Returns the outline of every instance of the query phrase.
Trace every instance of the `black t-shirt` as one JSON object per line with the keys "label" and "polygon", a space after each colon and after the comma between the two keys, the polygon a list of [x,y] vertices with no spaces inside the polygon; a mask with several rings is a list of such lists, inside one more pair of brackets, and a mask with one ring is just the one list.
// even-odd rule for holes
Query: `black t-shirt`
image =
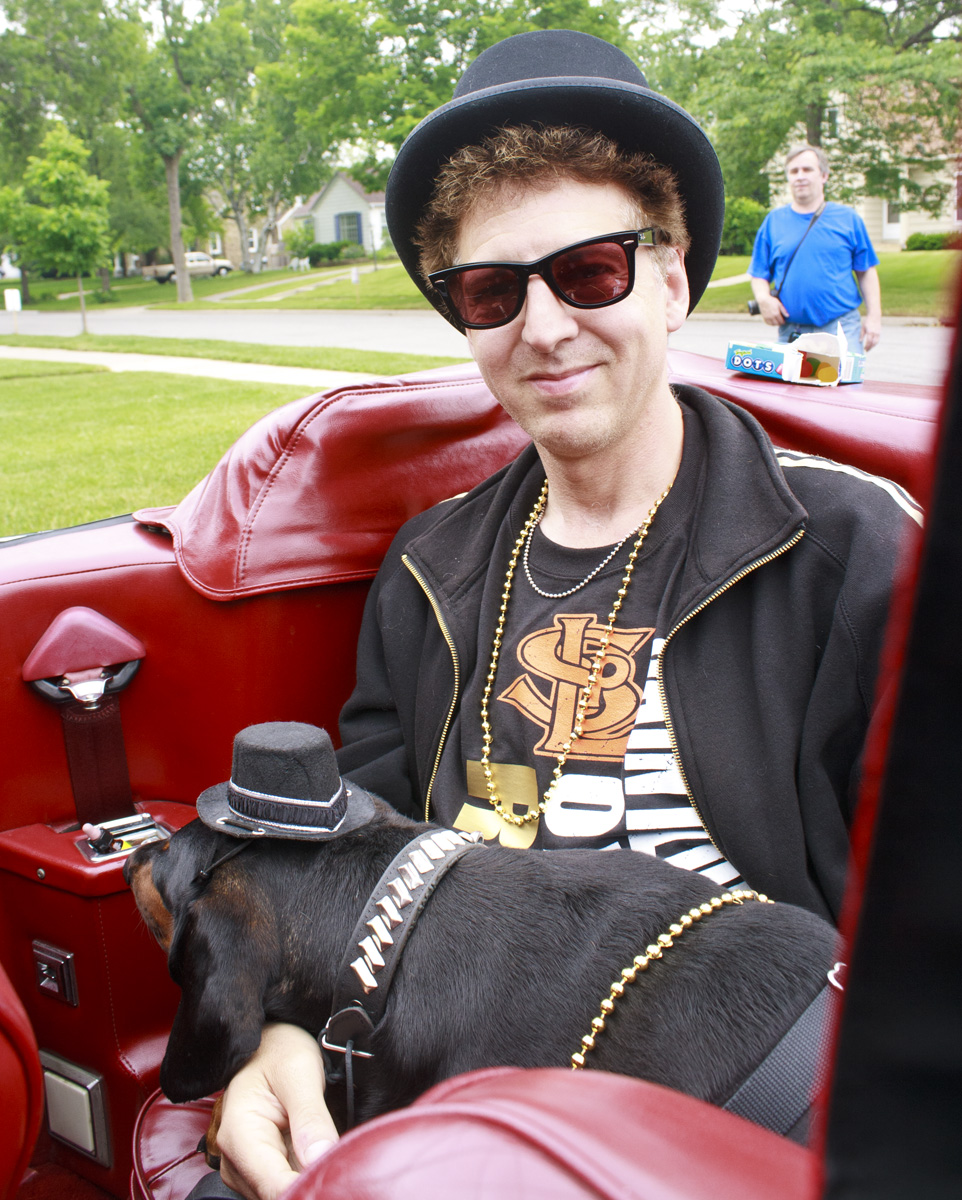
{"label": "black t-shirt", "polygon": [[[481,700],[488,670],[496,620],[481,630],[479,661],[473,664],[440,763],[431,799],[438,819],[452,828],[480,831],[486,839],[512,846],[552,849],[565,847],[634,848],[703,873],[724,888],[740,884],[739,874],[712,844],[690,801],[666,725],[659,682],[659,652],[669,631],[666,625],[687,552],[689,523],[705,478],[705,443],[699,419],[683,406],[685,436],[682,460],[674,485],[654,518],[635,565],[588,708],[582,737],[574,741],[543,817],[518,827],[501,820],[489,802],[481,762]],[[493,741],[490,754],[497,792],[505,809],[519,814],[535,809],[549,787],[562,745],[572,731],[578,699],[623,578],[636,535],[632,534],[591,581],[562,598],[544,598],[529,584],[520,556],[514,576],[495,683],[488,704]],[[551,542],[538,527],[531,538],[529,564],[534,583],[543,591],[561,593],[580,583],[605,557],[612,548],[570,549]],[[496,554],[489,567],[489,591],[500,597],[507,566]],[[510,530],[512,546],[520,530]]]}

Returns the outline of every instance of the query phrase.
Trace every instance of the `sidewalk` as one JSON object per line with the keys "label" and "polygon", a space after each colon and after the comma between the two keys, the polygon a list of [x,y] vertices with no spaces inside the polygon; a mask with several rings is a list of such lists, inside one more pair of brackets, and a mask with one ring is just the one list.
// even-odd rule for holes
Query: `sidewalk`
{"label": "sidewalk", "polygon": [[0,359],[10,359],[100,365],[117,372],[155,372],[199,376],[244,382],[289,384],[315,391],[346,384],[362,382],[379,376],[368,374],[309,368],[276,366],[264,364],[234,362],[190,357],[13,347],[0,346]]}

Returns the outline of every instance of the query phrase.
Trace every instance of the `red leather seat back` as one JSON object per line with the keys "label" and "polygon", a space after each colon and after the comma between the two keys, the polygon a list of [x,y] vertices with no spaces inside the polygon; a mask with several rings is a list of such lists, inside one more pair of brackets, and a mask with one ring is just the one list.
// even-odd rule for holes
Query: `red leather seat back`
{"label": "red leather seat back", "polygon": [[39,1132],[44,1108],[42,1073],[34,1034],[24,1009],[4,970],[0,966],[0,1114],[0,1200],[12,1200],[18,1189]]}
{"label": "red leather seat back", "polygon": [[347,1135],[292,1186],[285,1200],[474,1200],[508,1197],[529,1200],[715,1200],[719,1197],[757,1200],[815,1200],[818,1181],[818,1161],[809,1151],[713,1106],[653,1084],[599,1071],[576,1072],[558,1068],[537,1070],[497,1069],[466,1074],[438,1085],[410,1107],[371,1121]]}

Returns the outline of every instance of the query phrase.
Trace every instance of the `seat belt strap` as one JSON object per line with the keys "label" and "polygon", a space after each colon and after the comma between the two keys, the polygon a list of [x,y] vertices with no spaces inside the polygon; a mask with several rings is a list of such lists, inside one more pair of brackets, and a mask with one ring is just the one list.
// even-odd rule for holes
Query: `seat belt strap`
{"label": "seat belt strap", "polygon": [[812,1104],[826,1082],[828,1041],[832,1025],[830,1018],[833,988],[827,984],[814,999],[766,1057],[724,1105],[724,1109],[784,1136],[795,1126]]}
{"label": "seat belt strap", "polygon": [[104,696],[99,708],[92,709],[73,703],[60,705],[61,721],[71,783],[78,820],[81,825],[87,822],[95,824],[135,814],[121,722],[120,706],[116,696]]}

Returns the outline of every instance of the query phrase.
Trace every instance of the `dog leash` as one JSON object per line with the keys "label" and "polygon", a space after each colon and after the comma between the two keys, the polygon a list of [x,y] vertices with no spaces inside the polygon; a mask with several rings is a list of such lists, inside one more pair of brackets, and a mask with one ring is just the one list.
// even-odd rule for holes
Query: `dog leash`
{"label": "dog leash", "polygon": [[[324,1055],[326,1079],[333,1084],[344,1083],[347,1093],[347,1125],[354,1127],[354,1059],[372,1059],[371,1038],[384,1014],[392,981],[405,943],[426,903],[443,876],[468,851],[484,847],[480,834],[433,829],[409,842],[382,873],[365,906],[351,936],[336,978],[331,1014],[318,1039]],[[331,1068],[330,1053],[345,1055],[343,1071]]]}

